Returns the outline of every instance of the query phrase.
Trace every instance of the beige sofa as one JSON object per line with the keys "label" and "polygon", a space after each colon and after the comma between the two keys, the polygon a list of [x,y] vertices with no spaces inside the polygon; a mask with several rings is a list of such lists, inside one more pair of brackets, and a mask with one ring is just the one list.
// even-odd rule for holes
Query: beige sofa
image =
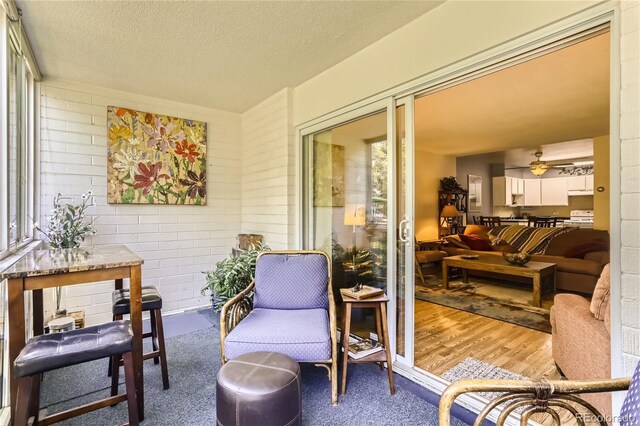
{"label": "beige sofa", "polygon": [[[603,380],[611,377],[610,335],[609,322],[609,307],[607,306],[606,320],[599,320],[595,318],[590,309],[590,302],[581,296],[573,294],[560,294],[555,297],[551,312],[552,338],[552,350],[553,358],[557,366],[568,379],[575,380]],[[611,415],[611,393],[600,393],[598,394],[583,394],[582,398],[593,405],[604,415]]]}
{"label": "beige sofa", "polygon": [[[583,258],[568,258],[563,255],[571,248],[583,243],[597,239],[605,241],[608,246],[609,238],[608,232],[582,228],[576,228],[575,230],[559,235],[552,239],[543,254],[533,254],[531,260],[556,264],[556,289],[583,293],[592,294],[603,268],[609,261],[609,251],[596,251],[585,254]],[[450,256],[465,254],[479,254],[497,256],[501,256],[502,252],[494,251],[476,251],[447,245],[444,249]],[[474,272],[480,275],[487,275]]]}

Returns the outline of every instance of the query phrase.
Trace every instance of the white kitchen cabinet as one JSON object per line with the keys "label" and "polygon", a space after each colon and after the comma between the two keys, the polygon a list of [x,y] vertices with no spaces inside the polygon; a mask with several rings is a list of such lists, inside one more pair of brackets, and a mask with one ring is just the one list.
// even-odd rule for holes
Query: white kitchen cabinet
{"label": "white kitchen cabinet", "polygon": [[511,177],[513,178],[506,178],[511,180],[511,194],[514,195],[523,195],[524,193],[524,180],[520,178],[515,178]]}
{"label": "white kitchen cabinet", "polygon": [[586,175],[585,178],[585,189],[588,191],[592,191],[593,193],[594,187],[594,175],[592,174],[590,175]]}
{"label": "white kitchen cabinet", "polygon": [[541,188],[540,179],[524,179],[524,206],[541,206]]}
{"label": "white kitchen cabinet", "polygon": [[586,188],[586,176],[571,176],[566,178],[567,180],[567,189],[570,191],[584,191]]}
{"label": "white kitchen cabinet", "polygon": [[545,206],[568,206],[568,179],[563,177],[561,178],[555,178],[541,179],[540,182],[540,205]]}

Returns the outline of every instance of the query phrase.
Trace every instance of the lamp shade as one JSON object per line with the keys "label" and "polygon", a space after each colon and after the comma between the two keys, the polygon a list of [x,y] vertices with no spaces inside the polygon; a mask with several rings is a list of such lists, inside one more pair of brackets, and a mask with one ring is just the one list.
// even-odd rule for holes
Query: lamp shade
{"label": "lamp shade", "polygon": [[347,204],[345,207],[344,224],[351,226],[364,226],[366,223],[366,210],[365,205],[361,204]]}
{"label": "lamp shade", "polygon": [[459,216],[459,212],[458,211],[454,205],[449,204],[449,205],[444,206],[441,213],[441,217],[452,218]]}
{"label": "lamp shade", "polygon": [[544,174],[548,169],[548,165],[544,164],[534,164],[536,165],[531,165],[530,169],[531,173],[537,176],[540,176]]}

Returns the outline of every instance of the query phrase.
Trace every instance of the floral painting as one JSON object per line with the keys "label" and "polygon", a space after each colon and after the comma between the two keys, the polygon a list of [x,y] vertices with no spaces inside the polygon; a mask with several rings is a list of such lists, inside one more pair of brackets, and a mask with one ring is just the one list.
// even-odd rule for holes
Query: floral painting
{"label": "floral painting", "polygon": [[205,205],[207,192],[206,187],[206,157],[207,123],[198,121],[138,111],[109,105],[107,114],[108,126],[108,203],[141,204],[170,204]]}

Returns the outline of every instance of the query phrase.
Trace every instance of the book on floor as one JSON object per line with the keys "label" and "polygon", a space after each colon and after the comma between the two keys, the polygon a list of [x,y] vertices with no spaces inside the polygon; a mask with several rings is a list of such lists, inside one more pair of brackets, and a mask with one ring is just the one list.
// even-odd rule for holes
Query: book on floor
{"label": "book on floor", "polygon": [[358,339],[349,345],[349,351],[348,356],[354,359],[359,359],[380,351],[382,350],[382,345],[379,343],[370,339]]}
{"label": "book on floor", "polygon": [[341,289],[342,295],[353,299],[360,300],[374,297],[385,294],[382,289],[365,285],[362,285],[359,290],[355,291],[355,287],[351,288]]}

